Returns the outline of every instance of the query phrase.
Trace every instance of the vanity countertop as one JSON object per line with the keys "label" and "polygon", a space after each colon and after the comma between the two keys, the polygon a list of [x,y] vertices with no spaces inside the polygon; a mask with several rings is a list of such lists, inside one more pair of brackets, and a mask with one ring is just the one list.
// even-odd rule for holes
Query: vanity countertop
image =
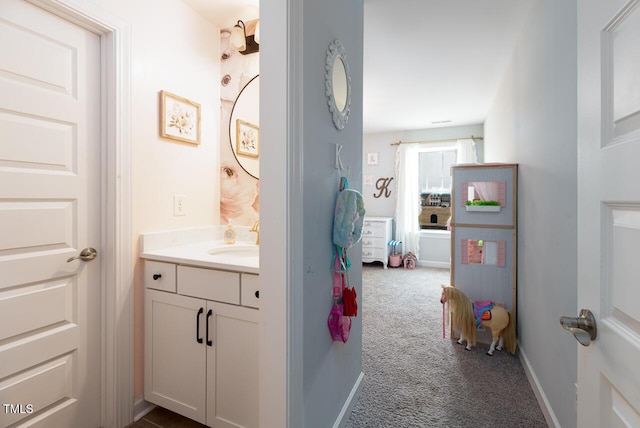
{"label": "vanity countertop", "polygon": [[[145,259],[179,264],[199,267],[259,274],[259,257],[234,254],[236,248],[244,248],[257,247],[253,242],[243,242],[239,241],[234,244],[225,244],[220,240],[209,241],[175,246],[145,251],[140,254],[141,258]],[[209,254],[209,250],[221,250],[215,254]]]}
{"label": "vanity countertop", "polygon": [[[235,244],[224,244],[222,240],[222,230],[227,226],[216,226],[201,228],[185,229],[146,233],[141,234],[140,246],[141,250],[140,257],[144,259],[205,268],[259,274],[259,264],[258,247],[255,243],[256,235],[250,232],[248,227],[236,227],[237,235],[237,240]],[[214,250],[214,254],[210,254],[210,250]]]}

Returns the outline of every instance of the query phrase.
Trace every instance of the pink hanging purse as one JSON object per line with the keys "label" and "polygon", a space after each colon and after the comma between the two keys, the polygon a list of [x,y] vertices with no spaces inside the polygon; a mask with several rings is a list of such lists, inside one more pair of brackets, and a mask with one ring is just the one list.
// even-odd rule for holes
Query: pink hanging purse
{"label": "pink hanging purse", "polygon": [[343,304],[335,304],[331,311],[328,318],[328,324],[329,330],[334,341],[341,341],[346,343],[349,337],[351,325],[351,318],[343,315],[344,309]]}
{"label": "pink hanging purse", "polygon": [[334,273],[333,290],[334,304],[330,312],[327,323],[333,340],[346,343],[349,337],[351,325],[351,318],[345,312],[345,304],[341,303],[338,303],[344,289],[345,273],[342,269],[340,254],[337,250],[334,262]]}

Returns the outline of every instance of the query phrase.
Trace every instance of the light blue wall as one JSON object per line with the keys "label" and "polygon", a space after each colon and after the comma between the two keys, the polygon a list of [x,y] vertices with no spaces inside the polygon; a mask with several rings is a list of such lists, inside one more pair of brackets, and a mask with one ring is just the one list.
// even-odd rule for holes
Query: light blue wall
{"label": "light blue wall", "polygon": [[[349,182],[350,188],[360,190],[362,173],[362,136],[363,0],[330,0],[320,1],[306,0],[304,4],[303,14],[304,42],[303,65],[304,109],[303,116],[304,128],[300,147],[303,152],[303,265],[303,328],[303,370],[304,428],[323,428],[332,426],[362,370],[362,314],[352,320],[351,336],[346,344],[333,342],[327,327],[327,318],[332,307],[332,233],[334,209],[339,180],[338,172],[335,168],[335,143],[343,146],[341,156],[344,167],[351,167]],[[343,130],[338,131],[334,126],[325,95],[325,59],[328,46],[335,39],[340,40],[344,46],[351,77],[352,95],[349,120]],[[358,296],[362,296],[361,287],[361,247],[359,243],[347,252],[353,263],[349,276],[357,290]]]}
{"label": "light blue wall", "polygon": [[[343,146],[342,159],[345,166],[351,166],[350,188],[360,189],[362,172],[362,122],[363,0],[262,0],[261,5],[261,141],[266,142],[261,153],[261,261],[260,284],[265,296],[261,310],[261,424],[266,427],[325,428],[334,426],[362,372],[362,314],[355,318],[348,343],[333,343],[326,321],[332,305],[332,237],[333,215],[339,180],[335,167],[335,143]],[[336,37],[345,45],[352,82],[351,116],[343,131],[335,130],[325,94],[325,60],[328,46]],[[361,300],[361,248],[358,244],[349,253],[353,263],[351,278]]]}
{"label": "light blue wall", "polygon": [[519,163],[518,232],[518,330],[521,352],[547,400],[552,405],[551,414],[555,424],[567,428],[576,427],[575,395],[577,346],[575,340],[560,327],[558,320],[561,315],[576,314],[577,290],[577,119],[576,58],[577,42],[576,1],[541,0],[535,4],[515,50],[512,60],[485,123],[485,161]]}

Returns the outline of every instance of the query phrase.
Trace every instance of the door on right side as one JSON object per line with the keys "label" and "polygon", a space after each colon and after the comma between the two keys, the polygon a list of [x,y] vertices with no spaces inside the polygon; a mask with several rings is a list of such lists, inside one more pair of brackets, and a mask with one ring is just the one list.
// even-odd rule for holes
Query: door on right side
{"label": "door on right side", "polygon": [[596,317],[598,337],[588,346],[578,345],[578,426],[640,427],[640,282],[638,271],[640,264],[640,0],[578,0],[578,12],[578,308],[590,309]]}

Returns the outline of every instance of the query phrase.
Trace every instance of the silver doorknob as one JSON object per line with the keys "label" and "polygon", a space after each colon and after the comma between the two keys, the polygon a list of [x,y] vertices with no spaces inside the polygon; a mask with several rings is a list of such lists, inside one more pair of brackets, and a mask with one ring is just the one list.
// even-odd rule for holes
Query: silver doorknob
{"label": "silver doorknob", "polygon": [[79,259],[83,261],[90,261],[96,258],[97,256],[97,252],[94,248],[88,247],[81,251],[79,255],[72,257],[68,259],[67,260],[68,263],[73,261],[77,259]]}
{"label": "silver doorknob", "polygon": [[597,336],[597,329],[595,317],[589,309],[582,309],[578,317],[572,317],[560,316],[560,322],[561,326],[572,333],[578,342],[584,346],[588,346],[592,340],[595,340]]}

